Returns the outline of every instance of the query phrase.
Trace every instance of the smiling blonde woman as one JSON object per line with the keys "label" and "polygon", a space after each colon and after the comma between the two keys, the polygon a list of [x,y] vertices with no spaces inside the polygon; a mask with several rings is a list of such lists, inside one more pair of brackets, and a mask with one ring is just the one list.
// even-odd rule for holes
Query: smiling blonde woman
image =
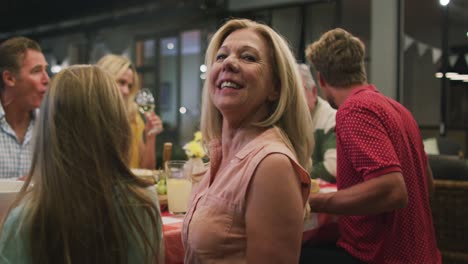
{"label": "smiling blonde woman", "polygon": [[207,77],[204,88],[201,127],[204,139],[210,146],[210,169],[194,189],[191,199],[191,205],[184,222],[182,236],[186,252],[185,263],[298,263],[302,237],[304,208],[310,191],[310,179],[305,168],[310,168],[313,143],[311,119],[304,97],[300,77],[292,54],[285,40],[270,27],[245,19],[236,19],[228,22],[217,31],[211,40],[206,55]]}

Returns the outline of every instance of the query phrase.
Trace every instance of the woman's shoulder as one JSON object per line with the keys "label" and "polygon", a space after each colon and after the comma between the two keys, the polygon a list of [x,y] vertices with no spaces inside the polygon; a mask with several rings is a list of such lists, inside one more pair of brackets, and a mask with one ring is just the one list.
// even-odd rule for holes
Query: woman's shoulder
{"label": "woman's shoulder", "polygon": [[288,147],[284,142],[278,141],[270,141],[262,145],[257,147],[257,151],[254,151],[249,154],[250,156],[248,166],[252,168],[255,172],[260,165],[268,170],[274,171],[278,171],[278,169],[286,169],[296,173],[302,174],[302,167],[298,164],[297,159],[293,152]]}
{"label": "woman's shoulder", "polygon": [[[146,196],[148,198],[153,202],[157,204],[159,204],[158,194],[154,185],[149,185],[151,186],[143,187],[136,187],[136,192],[125,192],[125,194],[130,200],[132,202],[140,203],[138,197]],[[117,192],[117,197],[118,197],[123,194],[121,192]]]}
{"label": "woman's shoulder", "polygon": [[145,192],[152,201],[159,207],[159,198],[156,189],[156,187],[152,185],[153,186],[146,187],[144,190]]}
{"label": "woman's shoulder", "polygon": [[269,128],[262,133],[253,140],[252,140],[251,144],[257,147],[257,148],[270,150],[273,149],[283,150],[284,148],[288,148],[286,142],[285,144],[284,138],[282,134],[284,134],[280,128],[276,127],[271,127],[273,128]]}
{"label": "woman's shoulder", "polygon": [[26,206],[24,202],[23,202],[11,210],[7,216],[6,217],[3,227],[2,234],[2,238],[3,236],[3,232],[7,232],[11,230],[15,231],[22,221],[23,217],[24,209]]}
{"label": "woman's shoulder", "polygon": [[144,127],[144,121],[142,117],[138,111],[134,111],[134,112],[128,114],[130,126],[133,127],[137,128]]}
{"label": "woman's shoulder", "polygon": [[0,241],[0,263],[31,263],[30,259],[29,254],[26,253],[28,245],[27,240],[25,236],[27,232],[23,226],[24,222],[24,213],[26,205],[23,203],[11,210],[4,222],[3,229],[1,230]]}
{"label": "woman's shoulder", "polygon": [[137,111],[135,114],[135,118],[134,118],[136,126],[139,128],[143,127],[144,129],[144,124],[145,126],[143,119],[139,113]]}
{"label": "woman's shoulder", "polygon": [[[236,158],[240,160],[249,160],[249,164],[256,164],[262,161],[264,158],[272,153],[282,153],[288,156],[294,157],[291,152],[288,148],[286,144],[282,141],[280,137],[275,134],[270,128],[259,135],[244,146],[240,151],[236,153]],[[220,152],[219,148],[217,152]]]}
{"label": "woman's shoulder", "polygon": [[271,140],[269,140],[264,142],[260,148],[259,146],[259,151],[258,155],[265,156],[267,156],[273,154],[281,154],[290,158],[296,161],[296,157],[293,152],[288,146],[288,145],[279,138],[275,138]]}

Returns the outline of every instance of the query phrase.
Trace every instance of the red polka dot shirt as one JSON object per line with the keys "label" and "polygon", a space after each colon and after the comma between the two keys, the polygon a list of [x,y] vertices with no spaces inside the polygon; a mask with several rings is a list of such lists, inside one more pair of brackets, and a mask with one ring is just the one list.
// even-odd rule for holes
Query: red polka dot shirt
{"label": "red polka dot shirt", "polygon": [[441,263],[441,258],[436,243],[428,192],[426,167],[427,160],[418,126],[410,112],[399,103],[383,95],[371,84],[354,89],[338,110],[336,118],[337,153],[337,183],[338,189],[344,189],[370,179],[394,172],[399,172],[403,175],[408,195],[408,205],[404,208],[374,215],[352,216],[341,216],[339,222],[341,236],[337,244],[355,257],[367,263]]}

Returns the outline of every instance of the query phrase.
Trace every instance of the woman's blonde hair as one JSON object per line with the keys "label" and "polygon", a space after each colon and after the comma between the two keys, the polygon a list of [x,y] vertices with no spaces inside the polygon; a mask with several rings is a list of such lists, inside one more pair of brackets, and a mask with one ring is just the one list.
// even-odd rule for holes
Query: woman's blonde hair
{"label": "woman's blonde hair", "polygon": [[149,197],[146,189],[149,185],[132,174],[127,165],[130,137],[130,129],[121,94],[113,78],[97,66],[73,66],[63,70],[55,76],[46,93],[35,128],[35,141],[31,169],[23,187],[11,208],[23,204],[25,208],[21,216],[22,226],[28,239],[31,258],[34,263],[128,263],[128,248],[136,243],[146,263],[155,263],[158,254],[157,249],[161,242],[157,227],[161,225],[159,212],[153,198]]}
{"label": "woman's blonde hair", "polygon": [[[206,53],[205,62],[209,72],[214,61],[218,50],[224,41],[232,32],[242,29],[251,29],[263,37],[271,48],[271,64],[274,81],[273,85],[279,89],[280,97],[273,107],[270,115],[264,120],[253,125],[261,127],[270,127],[275,126],[279,128],[282,133],[283,140],[297,156],[299,163],[307,170],[311,168],[311,155],[314,144],[312,122],[305,98],[301,78],[297,69],[295,59],[287,43],[281,36],[268,26],[246,19],[234,19],[229,21],[225,24],[215,33],[210,42]],[[207,80],[204,85],[201,123],[201,127],[206,143],[213,139],[220,138],[222,125],[222,116],[220,112],[214,105],[211,99],[209,91],[209,83]]]}
{"label": "woman's blonde hair", "polygon": [[127,110],[128,116],[131,122],[133,122],[136,116],[137,112],[137,106],[135,102],[135,97],[137,93],[140,89],[140,84],[139,77],[137,73],[136,68],[129,59],[123,56],[111,54],[109,54],[102,57],[96,64],[109,73],[117,81],[118,78],[123,75],[126,70],[130,69],[133,73],[133,85],[129,92],[128,98],[124,98],[125,106]]}

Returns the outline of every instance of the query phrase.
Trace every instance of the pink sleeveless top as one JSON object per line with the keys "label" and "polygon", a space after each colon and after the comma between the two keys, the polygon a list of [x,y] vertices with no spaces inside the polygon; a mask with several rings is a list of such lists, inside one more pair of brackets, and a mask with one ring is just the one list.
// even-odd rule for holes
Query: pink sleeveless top
{"label": "pink sleeveless top", "polygon": [[308,198],[310,187],[310,179],[308,174],[297,162],[295,156],[282,141],[279,134],[274,127],[265,131],[239,151],[229,165],[219,172],[215,179],[210,186],[211,171],[216,171],[221,161],[221,145],[219,141],[210,144],[211,166],[201,181],[193,190],[189,210],[185,216],[182,233],[182,239],[186,253],[185,258],[185,264],[200,263],[246,263],[246,241],[247,243],[245,218],[246,206],[246,194],[255,171],[261,161],[268,155],[274,153],[281,153],[288,157],[301,183],[301,188],[304,206]]}

